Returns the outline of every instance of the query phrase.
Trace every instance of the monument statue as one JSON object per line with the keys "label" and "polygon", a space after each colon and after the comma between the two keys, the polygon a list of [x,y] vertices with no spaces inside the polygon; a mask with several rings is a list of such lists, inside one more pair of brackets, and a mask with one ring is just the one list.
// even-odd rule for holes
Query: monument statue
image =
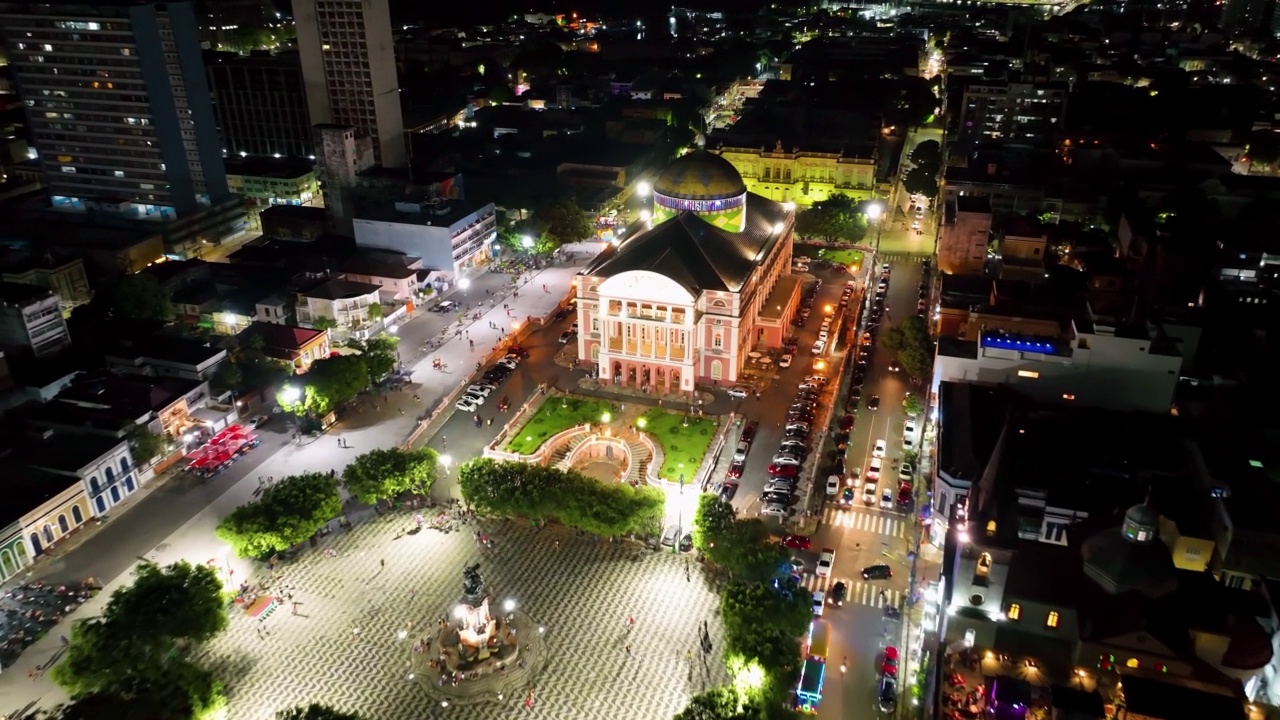
{"label": "monument statue", "polygon": [[478,597],[483,587],[483,579],[479,571],[480,563],[464,567],[463,572],[464,579],[463,582],[464,595],[468,597]]}

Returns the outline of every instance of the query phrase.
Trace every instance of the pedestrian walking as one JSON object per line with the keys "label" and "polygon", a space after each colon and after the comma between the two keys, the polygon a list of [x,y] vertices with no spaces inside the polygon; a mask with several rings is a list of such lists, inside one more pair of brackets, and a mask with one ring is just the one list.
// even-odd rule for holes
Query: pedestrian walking
{"label": "pedestrian walking", "polygon": [[629,644],[625,648],[625,652],[628,659],[633,659],[634,655]]}
{"label": "pedestrian walking", "polygon": [[385,558],[381,559],[380,560],[380,568],[385,569],[386,563]]}

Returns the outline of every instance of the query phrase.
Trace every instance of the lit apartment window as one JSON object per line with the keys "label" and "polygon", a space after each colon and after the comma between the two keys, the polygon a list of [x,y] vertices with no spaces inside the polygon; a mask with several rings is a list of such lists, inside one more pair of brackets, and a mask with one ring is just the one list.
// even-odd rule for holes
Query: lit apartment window
{"label": "lit apartment window", "polygon": [[1129,658],[1126,662],[1126,667],[1135,669],[1140,667],[1140,661],[1136,658]]}
{"label": "lit apartment window", "polygon": [[1040,375],[1037,371],[1024,370],[1020,370],[1016,373],[1019,377],[1035,379],[1038,379]]}
{"label": "lit apartment window", "polygon": [[1064,393],[1061,398],[1065,400],[1071,401],[1076,399],[1076,395],[1069,393]]}
{"label": "lit apartment window", "polygon": [[1020,619],[1021,609],[1019,604],[1014,603],[1010,605],[1006,614],[1009,620],[1016,621]]}
{"label": "lit apartment window", "polygon": [[1055,611],[1049,611],[1046,621],[1046,626],[1050,628],[1057,628],[1059,624],[1059,613]]}

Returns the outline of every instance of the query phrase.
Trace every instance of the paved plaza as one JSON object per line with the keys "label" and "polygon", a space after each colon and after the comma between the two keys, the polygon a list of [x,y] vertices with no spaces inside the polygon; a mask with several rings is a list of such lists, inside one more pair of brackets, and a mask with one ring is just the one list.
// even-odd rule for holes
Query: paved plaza
{"label": "paved plaza", "polygon": [[[229,716],[247,720],[268,719],[276,709],[299,703],[323,702],[379,720],[419,720],[423,718],[507,718],[518,714],[533,718],[666,719],[681,710],[690,696],[727,681],[720,653],[723,642],[717,614],[718,598],[693,560],[628,542],[612,543],[553,527],[536,530],[524,523],[480,521],[479,529],[489,534],[494,548],[481,552],[471,533],[474,525],[446,534],[431,530],[395,538],[411,522],[409,514],[398,513],[359,524],[350,533],[335,532],[297,560],[277,568],[277,584],[292,588],[297,615],[284,606],[261,622],[237,611],[227,632],[204,648],[205,659],[228,684]],[[493,605],[512,598],[546,633],[531,640],[540,657],[535,675],[516,673],[488,678],[490,701],[443,705],[435,676],[408,678],[412,639],[459,603],[464,566],[478,561]],[[715,650],[705,659],[698,648],[699,626],[706,620]],[[523,707],[529,684],[535,687],[533,708]],[[625,625],[629,615],[637,621],[630,633]],[[693,652],[693,668],[685,655]]]}

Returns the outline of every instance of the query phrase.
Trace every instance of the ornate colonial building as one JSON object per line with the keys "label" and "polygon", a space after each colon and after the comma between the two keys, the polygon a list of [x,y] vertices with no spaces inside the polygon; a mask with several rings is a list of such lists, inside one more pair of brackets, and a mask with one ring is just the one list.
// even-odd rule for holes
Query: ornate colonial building
{"label": "ornate colonial building", "polygon": [[838,194],[848,195],[857,201],[873,198],[875,179],[875,160],[873,152],[865,152],[865,157],[846,150],[828,151],[785,149],[779,141],[773,148],[736,146],[731,135],[719,148],[719,152],[742,176],[749,191],[779,202],[791,202],[805,207]]}
{"label": "ornate colonial building", "polygon": [[741,176],[727,160],[701,149],[675,160],[660,176],[653,186],[654,211],[650,227],[599,255],[578,279],[579,359],[597,365],[602,382],[634,386],[657,392],[692,392],[696,384],[731,384],[737,380],[748,352],[757,347],[779,347],[799,297],[799,280],[789,275],[795,214],[788,207],[748,192]]}

